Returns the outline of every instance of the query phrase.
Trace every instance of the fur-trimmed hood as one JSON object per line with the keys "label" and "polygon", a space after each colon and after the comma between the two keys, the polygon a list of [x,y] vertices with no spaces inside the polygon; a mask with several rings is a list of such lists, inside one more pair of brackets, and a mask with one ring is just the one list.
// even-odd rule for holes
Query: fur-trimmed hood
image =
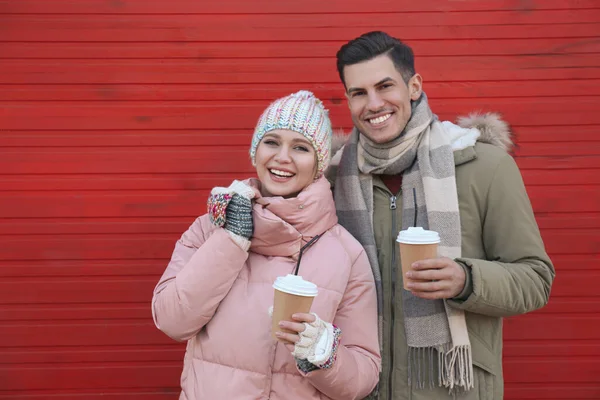
{"label": "fur-trimmed hood", "polygon": [[[501,118],[500,114],[489,112],[487,113],[472,113],[468,115],[457,118],[457,125],[462,128],[468,129],[473,128],[477,129],[481,133],[477,141],[490,144],[500,148],[507,152],[512,152],[514,145],[509,124]],[[334,155],[331,164],[336,165],[341,155],[340,151],[347,141],[349,136],[342,131],[338,131],[333,134],[331,154]]]}

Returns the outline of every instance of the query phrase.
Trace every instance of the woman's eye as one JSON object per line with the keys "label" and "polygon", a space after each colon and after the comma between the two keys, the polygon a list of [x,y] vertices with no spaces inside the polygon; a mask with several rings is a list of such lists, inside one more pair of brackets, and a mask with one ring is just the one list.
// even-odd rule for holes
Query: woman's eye
{"label": "woman's eye", "polygon": [[267,140],[266,140],[263,142],[267,145],[274,146],[272,145],[277,145],[277,142],[275,140],[269,139]]}
{"label": "woman's eye", "polygon": [[307,147],[303,146],[297,146],[296,149],[303,152],[307,152],[310,150]]}

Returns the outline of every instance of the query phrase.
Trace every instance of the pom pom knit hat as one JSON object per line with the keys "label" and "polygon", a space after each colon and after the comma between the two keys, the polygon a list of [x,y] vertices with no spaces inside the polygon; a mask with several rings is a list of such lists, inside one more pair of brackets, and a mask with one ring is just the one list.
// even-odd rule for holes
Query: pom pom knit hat
{"label": "pom pom knit hat", "polygon": [[311,92],[302,90],[285,97],[275,100],[263,113],[259,119],[253,135],[250,151],[250,155],[253,165],[256,165],[255,159],[257,147],[267,132],[279,129],[290,130],[301,134],[309,140],[315,150],[317,158],[317,173],[315,178],[320,178],[329,164],[331,147],[332,130],[328,112],[321,101]]}

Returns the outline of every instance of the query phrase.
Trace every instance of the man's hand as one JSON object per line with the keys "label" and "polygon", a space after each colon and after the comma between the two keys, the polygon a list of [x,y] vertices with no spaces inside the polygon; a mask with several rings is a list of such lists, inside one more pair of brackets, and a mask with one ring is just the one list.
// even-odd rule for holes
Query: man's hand
{"label": "man's hand", "polygon": [[457,263],[451,259],[446,257],[423,260],[413,263],[411,267],[412,270],[406,273],[407,286],[414,296],[426,299],[446,299],[455,297],[462,292],[464,287],[466,278],[464,269]]}

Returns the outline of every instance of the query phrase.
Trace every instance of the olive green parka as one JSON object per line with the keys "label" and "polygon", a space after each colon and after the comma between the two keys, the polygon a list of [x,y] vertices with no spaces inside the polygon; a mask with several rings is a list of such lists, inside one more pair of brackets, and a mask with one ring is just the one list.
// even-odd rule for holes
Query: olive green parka
{"label": "olive green parka", "polygon": [[[419,389],[408,386],[408,350],[405,333],[402,300],[402,273],[395,273],[398,282],[392,283],[392,271],[401,271],[399,251],[395,239],[402,226],[402,192],[392,193],[378,175],[373,178],[374,207],[373,224],[383,285],[383,337],[382,352],[383,366],[379,389],[379,400],[435,400],[454,399],[477,400],[499,400],[503,398],[504,387],[502,367],[502,317],[523,314],[547,305],[555,271],[545,249],[520,172],[514,160],[509,154],[512,144],[507,126],[494,114],[461,119],[460,125],[465,128],[476,127],[482,134],[475,145],[455,152],[454,157],[462,237],[462,256],[456,261],[467,269],[467,280],[463,291],[457,298],[448,300],[450,305],[465,311],[473,358],[475,387],[467,392],[450,394],[442,387]],[[336,163],[343,148],[334,158],[328,174],[331,181],[335,181]]]}

